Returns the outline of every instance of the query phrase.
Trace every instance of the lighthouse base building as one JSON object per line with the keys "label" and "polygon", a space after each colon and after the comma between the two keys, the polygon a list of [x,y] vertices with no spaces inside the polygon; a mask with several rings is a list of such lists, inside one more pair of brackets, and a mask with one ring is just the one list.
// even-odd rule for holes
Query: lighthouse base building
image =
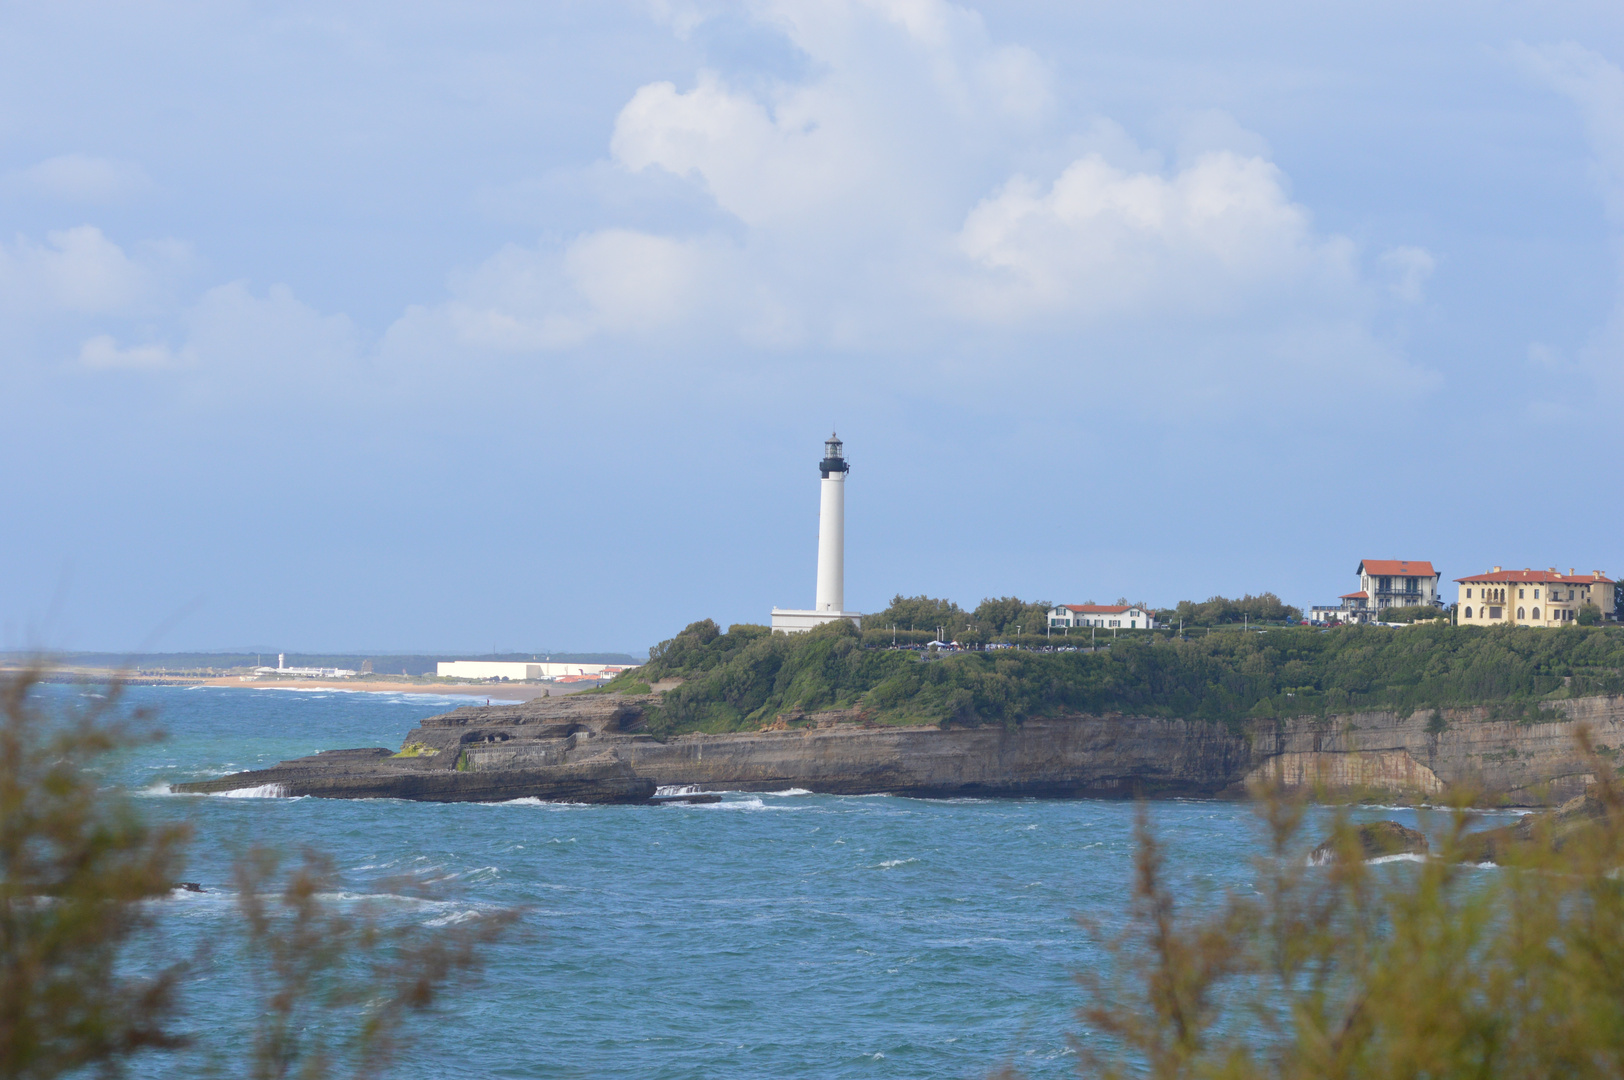
{"label": "lighthouse base building", "polygon": [[843,594],[844,572],[844,489],[849,467],[843,456],[843,446],[837,435],[831,434],[825,445],[825,455],[820,464],[821,480],[816,601],[813,609],[771,609],[771,627],[774,632],[795,633],[808,631],[819,625],[839,620],[847,620],[860,627],[860,613],[844,611]]}

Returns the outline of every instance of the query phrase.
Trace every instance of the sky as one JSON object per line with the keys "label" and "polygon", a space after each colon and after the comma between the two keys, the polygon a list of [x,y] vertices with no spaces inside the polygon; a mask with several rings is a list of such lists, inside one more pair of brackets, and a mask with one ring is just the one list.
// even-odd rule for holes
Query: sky
{"label": "sky", "polygon": [[813,602],[821,441],[836,428],[848,449],[846,607],[877,612],[894,594],[1154,604],[1270,590],[1303,607],[1352,590],[1361,558],[1430,559],[1447,580],[1500,565],[1624,572],[1618,503],[1624,407],[1624,10],[1615,3],[952,3],[930,0],[145,3],[51,1],[0,6],[0,647],[57,649],[622,650],[638,653],[700,617],[730,625]]}

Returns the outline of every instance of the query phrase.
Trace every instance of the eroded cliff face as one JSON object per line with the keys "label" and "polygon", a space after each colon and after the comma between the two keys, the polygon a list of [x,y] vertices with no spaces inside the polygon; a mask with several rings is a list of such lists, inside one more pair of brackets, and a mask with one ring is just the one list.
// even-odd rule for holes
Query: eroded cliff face
{"label": "eroded cliff face", "polygon": [[1318,721],[1295,720],[1254,728],[1254,746],[1259,759],[1253,778],[1300,770],[1306,783],[1320,773],[1367,778],[1367,787],[1423,795],[1456,786],[1479,792],[1483,800],[1530,806],[1560,803],[1579,794],[1594,780],[1591,766],[1578,748],[1578,732],[1587,728],[1600,760],[1611,769],[1624,742],[1624,697],[1583,698],[1549,703],[1545,711],[1562,715],[1559,721],[1532,723],[1489,719],[1489,708],[1443,710],[1441,732],[1430,711],[1403,718],[1389,712],[1365,712]]}
{"label": "eroded cliff face", "polygon": [[1575,738],[1584,726],[1608,763],[1624,743],[1624,698],[1587,698],[1553,704],[1562,719],[1534,724],[1489,720],[1484,709],[1445,710],[1439,723],[1429,711],[1402,718],[1386,711],[1259,723],[1239,732],[1219,724],[1122,715],[1061,717],[975,727],[891,727],[865,723],[855,711],[789,718],[766,731],[715,735],[691,734],[660,741],[639,730],[648,698],[595,696],[537,700],[518,706],[472,706],[426,720],[406,738],[405,759],[378,751],[319,764],[326,755],[187,787],[194,791],[285,782],[305,793],[343,796],[345,791],[410,798],[579,798],[593,776],[615,782],[615,802],[644,789],[631,784],[746,790],[802,788],[820,792],[1067,797],[1241,794],[1249,782],[1272,779],[1292,787],[1316,786],[1335,793],[1382,793],[1396,797],[1435,797],[1454,787],[1470,788],[1479,801],[1536,806],[1569,799],[1594,778]]}

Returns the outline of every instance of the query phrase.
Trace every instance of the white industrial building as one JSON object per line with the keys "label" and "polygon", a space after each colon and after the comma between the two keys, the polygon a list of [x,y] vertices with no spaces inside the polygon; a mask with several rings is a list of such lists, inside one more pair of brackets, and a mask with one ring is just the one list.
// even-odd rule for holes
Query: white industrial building
{"label": "white industrial building", "polygon": [[285,663],[285,654],[278,653],[278,666],[274,668],[263,666],[254,669],[257,674],[274,674],[285,677],[312,678],[349,678],[358,674],[354,669],[300,667],[288,667]]}
{"label": "white industrial building", "polygon": [[843,595],[844,573],[843,554],[844,508],[844,489],[849,467],[843,456],[843,444],[833,432],[825,445],[825,455],[820,463],[821,481],[818,555],[814,609],[771,609],[771,627],[774,632],[792,633],[805,632],[825,623],[845,619],[860,627],[861,614],[844,610]]}
{"label": "white industrial building", "polygon": [[478,680],[505,679],[512,681],[529,681],[597,675],[611,677],[629,669],[629,665],[616,665],[558,662],[445,661],[437,662],[437,677]]}

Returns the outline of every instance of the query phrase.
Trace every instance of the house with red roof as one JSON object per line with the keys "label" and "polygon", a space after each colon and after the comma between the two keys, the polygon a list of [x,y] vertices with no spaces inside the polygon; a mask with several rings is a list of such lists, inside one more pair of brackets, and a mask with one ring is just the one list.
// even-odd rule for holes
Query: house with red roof
{"label": "house with red roof", "polygon": [[1311,622],[1367,623],[1383,621],[1382,614],[1388,608],[1421,606],[1442,607],[1439,585],[1441,575],[1428,560],[1379,560],[1365,559],[1356,568],[1360,589],[1340,596],[1336,606],[1315,605],[1310,610]]}
{"label": "house with red roof", "polygon": [[1090,627],[1120,629],[1150,629],[1155,625],[1151,612],[1134,605],[1114,605],[1082,604],[1078,605],[1062,605],[1049,610],[1048,619],[1050,630],[1080,627]]}
{"label": "house with red roof", "polygon": [[1440,593],[1440,574],[1429,561],[1389,560],[1362,560],[1356,570],[1360,580],[1360,590],[1367,594],[1370,609],[1378,616],[1387,607],[1442,606],[1443,602]]}
{"label": "house with red roof", "polygon": [[1490,572],[1456,579],[1459,589],[1457,621],[1458,625],[1489,625],[1503,623],[1541,627],[1557,627],[1576,624],[1584,607],[1593,604],[1606,621],[1615,621],[1618,616],[1615,600],[1615,582],[1599,570],[1580,575],[1572,567],[1564,576],[1554,567],[1538,571],[1530,569],[1508,570],[1496,565]]}

